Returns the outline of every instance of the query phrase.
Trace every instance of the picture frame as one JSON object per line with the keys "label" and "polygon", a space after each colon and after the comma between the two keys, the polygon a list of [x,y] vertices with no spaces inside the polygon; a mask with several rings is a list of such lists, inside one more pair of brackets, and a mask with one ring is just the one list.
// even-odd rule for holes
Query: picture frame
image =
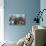
{"label": "picture frame", "polygon": [[13,14],[15,15],[10,15],[9,18],[9,25],[25,25],[26,23],[26,21],[25,14]]}

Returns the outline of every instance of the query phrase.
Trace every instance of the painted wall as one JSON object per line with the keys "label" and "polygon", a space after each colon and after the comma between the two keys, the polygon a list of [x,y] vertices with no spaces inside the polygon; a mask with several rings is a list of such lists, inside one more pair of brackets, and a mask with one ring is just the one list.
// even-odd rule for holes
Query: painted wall
{"label": "painted wall", "polygon": [[4,2],[3,1],[5,0],[0,0],[0,42],[3,42],[4,40]]}
{"label": "painted wall", "polygon": [[[10,41],[17,41],[21,38],[23,37],[31,30],[32,26],[33,24],[34,26],[33,18],[34,20],[34,17],[38,16],[35,14],[38,10],[39,12],[40,6],[40,0],[4,0],[5,4],[4,2],[4,32],[5,38],[4,36],[5,40]],[[25,14],[26,18],[26,25],[21,26],[15,25],[17,26],[10,26],[9,23],[9,14]]]}
{"label": "painted wall", "polygon": [[[43,17],[43,21],[44,22],[40,21],[40,25],[45,26],[46,28],[46,12],[45,10],[42,16]],[[46,9],[46,0],[41,0],[40,3],[40,10]],[[45,43],[46,45],[46,41],[45,39]]]}
{"label": "painted wall", "polygon": [[[40,7],[41,11],[44,9],[46,9],[46,0],[41,0],[40,3]],[[43,19],[43,23],[41,20],[40,25],[45,26],[46,26],[46,11],[44,11],[43,14],[43,16],[42,16],[44,20]]]}

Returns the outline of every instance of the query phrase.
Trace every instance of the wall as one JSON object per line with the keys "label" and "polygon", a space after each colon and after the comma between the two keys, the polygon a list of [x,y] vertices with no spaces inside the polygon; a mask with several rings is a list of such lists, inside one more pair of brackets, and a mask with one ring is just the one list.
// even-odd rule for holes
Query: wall
{"label": "wall", "polygon": [[3,42],[4,40],[4,2],[3,1],[5,0],[0,0],[0,42]]}
{"label": "wall", "polygon": [[[45,26],[46,28],[46,12],[45,10],[42,16],[43,17],[43,21],[44,22],[40,21],[40,25]],[[46,0],[41,0],[40,3],[40,8],[41,10],[46,9]],[[45,39],[45,43],[46,45],[46,41]]]}
{"label": "wall", "polygon": [[[42,18],[43,16],[43,21],[44,22],[40,21],[40,25],[45,26],[46,28],[46,11],[44,11],[43,14]],[[46,0],[41,0],[40,3],[40,7],[41,11],[44,9],[46,9]]]}
{"label": "wall", "polygon": [[[40,8],[40,0],[4,0],[5,4],[4,2],[4,36],[5,40],[10,41],[17,41],[21,38],[25,36],[31,29],[33,24],[35,23],[33,21],[34,17],[38,16],[34,13],[37,12],[38,12]],[[9,14],[25,14],[26,18],[26,25],[21,26],[15,25],[17,26],[10,26],[9,23]]]}

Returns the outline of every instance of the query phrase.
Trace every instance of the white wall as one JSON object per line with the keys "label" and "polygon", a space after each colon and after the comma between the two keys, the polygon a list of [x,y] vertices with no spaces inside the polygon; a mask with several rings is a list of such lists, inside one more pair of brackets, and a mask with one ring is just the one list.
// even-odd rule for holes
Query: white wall
{"label": "white wall", "polygon": [[4,41],[4,1],[2,0],[0,0],[0,42]]}

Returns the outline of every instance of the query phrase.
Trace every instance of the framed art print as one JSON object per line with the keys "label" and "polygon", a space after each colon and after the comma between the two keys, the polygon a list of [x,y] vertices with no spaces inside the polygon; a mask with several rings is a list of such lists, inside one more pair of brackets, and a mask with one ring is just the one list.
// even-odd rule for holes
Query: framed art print
{"label": "framed art print", "polygon": [[9,25],[25,25],[26,21],[25,23],[26,20],[24,19],[26,19],[24,14],[16,14],[14,15],[15,14],[9,16]]}

